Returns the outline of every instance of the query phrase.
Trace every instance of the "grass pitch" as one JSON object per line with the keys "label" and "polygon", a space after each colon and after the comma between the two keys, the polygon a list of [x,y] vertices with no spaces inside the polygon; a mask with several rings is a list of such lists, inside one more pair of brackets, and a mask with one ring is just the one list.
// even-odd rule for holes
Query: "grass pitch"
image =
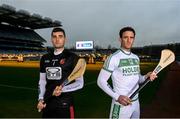
{"label": "grass pitch", "polygon": [[[36,108],[38,92],[37,88],[38,84],[39,76],[39,62],[25,62],[21,63],[13,62],[1,62],[0,65],[1,78],[0,79],[0,107],[1,105],[0,116],[2,118],[8,118],[12,117],[17,118],[23,117],[24,118],[41,117],[41,113],[38,113]],[[75,108],[76,112],[75,117],[84,118],[106,118],[109,116],[109,112],[111,103],[111,98],[105,94],[102,90],[99,89],[96,83],[97,78],[102,64],[88,64],[87,69],[84,76],[85,83],[84,88],[78,91],[74,92],[75,102]],[[165,71],[160,74],[158,80],[149,85],[142,91],[140,95],[140,99],[142,106],[145,106],[151,102],[155,95],[154,95],[160,84],[162,79],[165,77]],[[141,65],[141,69],[142,75],[153,69],[158,63],[146,63]]]}

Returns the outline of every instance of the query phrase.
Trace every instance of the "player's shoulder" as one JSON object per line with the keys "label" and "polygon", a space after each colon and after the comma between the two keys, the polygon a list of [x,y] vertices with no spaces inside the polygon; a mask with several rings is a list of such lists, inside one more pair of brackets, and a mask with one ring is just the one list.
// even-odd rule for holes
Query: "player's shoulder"
{"label": "player's shoulder", "polygon": [[135,58],[139,59],[139,56],[135,54],[132,52],[131,51],[131,55]]}
{"label": "player's shoulder", "polygon": [[111,58],[115,58],[119,56],[121,54],[121,50],[118,50],[116,51],[110,55]]}
{"label": "player's shoulder", "polygon": [[110,62],[114,61],[117,61],[119,57],[121,51],[119,50],[116,51],[108,56],[107,61],[109,62],[112,61]]}
{"label": "player's shoulder", "polygon": [[44,58],[48,58],[52,56],[53,54],[53,52],[49,52],[45,54],[41,57]]}
{"label": "player's shoulder", "polygon": [[116,51],[110,55],[108,57],[105,61],[104,65],[103,66],[104,69],[111,72],[113,71],[114,67],[117,67],[118,65],[119,57],[120,53],[119,55],[120,51],[121,50],[118,50]]}

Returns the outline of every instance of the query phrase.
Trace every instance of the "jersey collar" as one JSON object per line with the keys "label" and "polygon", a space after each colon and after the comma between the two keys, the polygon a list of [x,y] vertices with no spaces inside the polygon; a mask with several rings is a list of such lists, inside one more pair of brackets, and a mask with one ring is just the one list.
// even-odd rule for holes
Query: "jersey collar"
{"label": "jersey collar", "polygon": [[64,50],[65,49],[63,49],[59,51],[58,52],[55,48],[54,53],[54,55],[58,55],[62,53]]}
{"label": "jersey collar", "polygon": [[121,47],[120,49],[124,54],[129,55],[131,54],[131,51],[127,51],[125,50]]}

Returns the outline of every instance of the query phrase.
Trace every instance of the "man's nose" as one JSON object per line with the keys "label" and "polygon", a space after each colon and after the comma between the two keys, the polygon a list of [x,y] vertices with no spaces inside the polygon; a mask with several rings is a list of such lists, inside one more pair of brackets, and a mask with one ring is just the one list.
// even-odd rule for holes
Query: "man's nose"
{"label": "man's nose", "polygon": [[57,36],[56,41],[59,41],[59,38]]}
{"label": "man's nose", "polygon": [[131,40],[131,38],[128,38],[127,41],[130,42]]}

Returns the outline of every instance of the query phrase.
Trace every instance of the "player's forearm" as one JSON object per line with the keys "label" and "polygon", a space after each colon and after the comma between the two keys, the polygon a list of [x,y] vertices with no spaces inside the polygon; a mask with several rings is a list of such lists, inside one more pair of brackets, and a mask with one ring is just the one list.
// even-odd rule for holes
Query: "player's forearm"
{"label": "player's forearm", "polygon": [[75,91],[82,88],[84,84],[84,81],[83,76],[75,80],[75,82],[63,87],[62,90],[62,92],[70,92]]}
{"label": "player's forearm", "polygon": [[46,73],[40,73],[39,87],[39,95],[38,100],[45,98],[44,97],[45,92],[46,88],[45,90],[46,82]]}
{"label": "player's forearm", "polygon": [[107,82],[111,75],[111,73],[103,69],[100,71],[100,73],[98,77],[97,83],[100,88],[110,96],[114,99],[117,100],[118,100],[119,95],[113,91],[113,90],[109,84],[107,83],[109,82]]}
{"label": "player's forearm", "polygon": [[149,77],[152,72],[148,72],[146,75],[143,75],[139,74],[139,84],[143,83],[148,77],[149,79]]}
{"label": "player's forearm", "polygon": [[146,75],[143,75],[139,74],[139,84],[143,83],[146,79]]}

